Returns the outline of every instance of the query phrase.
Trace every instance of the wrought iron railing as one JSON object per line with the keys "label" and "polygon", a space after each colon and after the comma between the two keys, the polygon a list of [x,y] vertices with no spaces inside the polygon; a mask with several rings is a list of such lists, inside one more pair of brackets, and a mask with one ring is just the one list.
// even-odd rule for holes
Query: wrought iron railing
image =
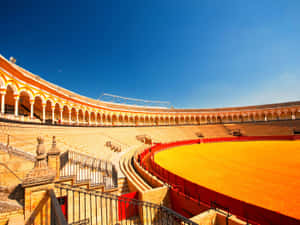
{"label": "wrought iron railing", "polygon": [[99,224],[103,225],[114,224],[123,225],[134,224],[138,225],[143,224],[174,225],[197,225],[194,222],[182,216],[170,209],[164,206],[131,198],[124,197],[109,193],[103,193],[103,192],[76,187],[65,184],[56,184],[55,188],[58,196],[63,197],[66,199],[68,207],[66,214],[68,224]]}
{"label": "wrought iron railing", "polygon": [[49,190],[49,193],[51,201],[51,225],[68,225],[68,224],[60,206],[55,194],[53,190]]}

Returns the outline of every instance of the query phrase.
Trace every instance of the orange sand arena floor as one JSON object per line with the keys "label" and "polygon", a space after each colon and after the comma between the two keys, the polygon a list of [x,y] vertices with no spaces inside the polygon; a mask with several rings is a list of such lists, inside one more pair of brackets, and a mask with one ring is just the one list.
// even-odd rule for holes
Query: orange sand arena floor
{"label": "orange sand arena floor", "polygon": [[247,142],[228,142],[183,146],[167,149],[156,154],[154,160],[164,168],[188,180],[216,191],[252,204],[276,211],[295,218],[300,219],[300,141],[251,141]]}

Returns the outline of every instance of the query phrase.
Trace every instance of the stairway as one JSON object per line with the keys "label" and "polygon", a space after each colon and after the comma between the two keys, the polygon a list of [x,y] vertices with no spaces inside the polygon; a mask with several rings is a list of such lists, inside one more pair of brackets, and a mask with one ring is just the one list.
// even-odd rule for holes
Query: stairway
{"label": "stairway", "polygon": [[61,154],[60,159],[60,178],[63,179],[70,178],[74,178],[75,184],[79,184],[86,183],[91,187],[95,188],[96,187],[103,186],[105,190],[113,189],[118,187],[118,176],[117,171],[114,165],[110,162],[103,160],[98,159],[94,157],[73,151],[68,151]]}

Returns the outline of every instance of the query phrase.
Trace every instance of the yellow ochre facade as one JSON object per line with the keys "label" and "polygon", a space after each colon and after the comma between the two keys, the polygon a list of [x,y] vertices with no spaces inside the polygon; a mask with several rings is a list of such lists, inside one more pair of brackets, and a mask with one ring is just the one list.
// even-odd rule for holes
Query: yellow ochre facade
{"label": "yellow ochre facade", "polygon": [[85,126],[132,126],[189,125],[241,122],[266,121],[275,120],[293,120],[300,119],[300,101],[292,102],[242,107],[238,107],[207,109],[180,109],[153,107],[146,107],[105,102],[85,97],[53,84],[28,71],[0,55],[0,104],[1,118],[12,120],[52,124],[76,125]]}

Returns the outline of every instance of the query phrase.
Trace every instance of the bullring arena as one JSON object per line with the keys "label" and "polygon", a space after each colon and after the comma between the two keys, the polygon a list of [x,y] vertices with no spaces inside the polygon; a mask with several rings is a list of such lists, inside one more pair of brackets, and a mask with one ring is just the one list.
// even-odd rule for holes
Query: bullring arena
{"label": "bullring arena", "polygon": [[274,104],[240,107],[205,109],[178,109],[162,107],[151,107],[121,104],[101,101],[82,96],[51,83],[17,65],[14,60],[8,60],[0,55],[0,103],[1,107],[0,128],[0,224],[171,224],[300,224],[300,185],[299,181],[300,159],[300,102],[289,102]]}

